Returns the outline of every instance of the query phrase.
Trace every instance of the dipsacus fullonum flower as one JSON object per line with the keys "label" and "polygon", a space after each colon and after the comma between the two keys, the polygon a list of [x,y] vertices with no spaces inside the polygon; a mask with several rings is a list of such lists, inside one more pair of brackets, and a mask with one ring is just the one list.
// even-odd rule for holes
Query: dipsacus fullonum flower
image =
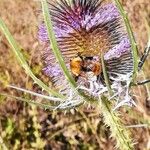
{"label": "dipsacus fullonum flower", "polygon": [[[50,0],[49,3],[49,12],[52,18],[53,27],[58,44],[60,50],[65,61],[66,65],[77,83],[79,89],[83,91],[86,95],[91,96],[98,99],[98,97],[102,94],[108,95],[108,90],[105,83],[104,78],[102,67],[101,57],[103,54],[104,58],[105,64],[113,93],[113,96],[109,99],[115,99],[117,102],[116,108],[126,104],[129,105],[134,103],[130,96],[129,89],[130,79],[132,74],[133,68],[133,60],[131,50],[131,45],[121,17],[117,8],[114,4],[99,0],[73,0],[70,2],[66,0]],[[49,41],[47,30],[43,21],[39,27],[38,35],[40,40],[44,46],[44,57],[45,66],[44,70],[47,75],[52,78],[53,85],[60,90],[60,92],[64,94],[69,96],[68,101],[63,103],[58,107],[63,108],[69,106],[73,106],[82,103],[84,100],[75,94],[69,85],[64,75],[57,62],[51,49],[51,45]]]}

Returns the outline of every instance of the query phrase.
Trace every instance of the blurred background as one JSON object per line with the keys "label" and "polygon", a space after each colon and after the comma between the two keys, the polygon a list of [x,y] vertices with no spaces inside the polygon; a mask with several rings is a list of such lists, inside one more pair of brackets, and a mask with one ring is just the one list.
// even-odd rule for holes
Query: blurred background
{"label": "blurred background", "polygon": [[[109,150],[113,150],[116,141],[110,137],[110,132],[109,127],[106,127],[103,122],[103,118],[100,114],[98,109],[93,107],[88,109],[84,107],[80,107],[77,111],[73,112],[67,111],[53,111],[45,110],[42,108],[19,101],[15,100],[14,98],[6,97],[0,95],[0,149],[5,148],[11,150],[43,150],[41,149],[50,150],[72,150],[76,149],[91,150],[96,149]],[[37,32],[39,21],[39,10],[41,9],[40,2],[35,0],[0,0],[0,15],[7,25],[11,32],[22,48],[22,52],[26,58],[36,76],[50,86],[50,79],[44,75],[42,71],[41,46],[37,38]],[[135,147],[136,150],[150,150],[150,97],[148,97],[148,92],[150,92],[150,84],[146,86],[138,86],[133,89],[134,97],[137,107],[129,108],[121,108],[120,112],[123,123],[128,126],[138,124],[144,124],[144,126],[138,127],[129,127],[132,132],[132,136],[136,144]],[[34,84],[31,78],[25,74],[24,70],[20,66],[12,52],[8,43],[3,34],[0,32],[0,93],[6,93],[10,95],[31,99],[31,96],[23,93],[6,87],[6,85],[13,85],[40,93],[41,91],[38,86]],[[148,37],[147,27],[150,22],[150,0],[122,0],[123,5],[129,16],[139,50],[139,55],[141,56],[147,43]],[[139,80],[150,77],[150,57],[148,57],[147,61],[146,61],[142,72],[139,73]]]}

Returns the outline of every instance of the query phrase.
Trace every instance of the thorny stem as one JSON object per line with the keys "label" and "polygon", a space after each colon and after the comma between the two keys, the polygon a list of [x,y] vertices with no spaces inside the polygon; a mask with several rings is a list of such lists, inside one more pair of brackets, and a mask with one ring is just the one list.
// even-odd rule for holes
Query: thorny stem
{"label": "thorny stem", "polygon": [[134,67],[132,79],[133,79],[133,81],[135,80],[138,70],[138,50],[137,45],[135,40],[134,35],[132,31],[131,26],[129,22],[128,15],[127,17],[127,12],[125,12],[122,5],[119,0],[114,0],[120,12],[120,13],[122,16],[125,23],[126,27],[129,37],[131,44],[131,46],[133,58]]}
{"label": "thorny stem", "polygon": [[117,113],[112,111],[111,108],[111,107],[110,103],[106,97],[102,96],[101,99],[100,106],[103,113],[104,119],[105,122],[107,126],[109,126],[112,133],[111,132],[111,136],[115,138],[117,142],[117,145],[116,146],[120,148],[122,150],[132,150],[134,149],[133,145],[132,140],[130,137],[130,134],[126,127],[125,128],[123,124],[122,124],[120,119],[119,118]]}
{"label": "thorny stem", "polygon": [[[117,114],[117,113],[111,111],[110,105],[108,100],[104,97],[102,97],[101,100],[101,106],[106,125],[110,126],[112,134],[112,136],[116,138],[118,147],[119,147],[124,150],[131,150],[133,149],[133,145],[132,141],[129,136],[129,132],[127,130],[122,124]],[[60,52],[58,48],[54,33],[52,28],[52,24],[48,9],[46,2],[46,0],[42,0],[41,2],[43,7],[43,11],[45,18],[45,20],[48,30],[49,37],[51,42],[53,51],[65,75],[74,88],[75,86],[76,88],[76,84],[74,80],[68,71],[68,70],[64,62]],[[27,64],[24,60],[23,55],[21,55],[20,49],[18,50],[18,47],[15,42],[11,35],[7,29],[4,23],[0,20],[0,27],[3,31],[14,50],[15,53],[20,62],[26,71],[40,86],[43,85],[44,89],[47,89],[48,88],[44,86],[42,82],[34,76]],[[127,15],[124,11],[122,6],[119,0],[115,0],[116,3],[122,15],[126,25],[128,33],[130,38],[133,55],[134,64],[134,68],[133,79],[134,77],[135,79],[138,68],[138,64],[137,61],[138,57],[137,52],[137,47],[129,21],[127,17]],[[105,80],[107,81],[107,85],[110,92],[111,90],[110,86],[109,84],[107,75],[106,73]],[[55,95],[56,94],[56,96],[61,96],[54,92],[51,92]],[[26,101],[26,99],[22,99],[20,97],[19,100]],[[14,98],[18,99],[18,97],[10,96],[13,98]],[[48,108],[52,106],[43,105]],[[104,62],[103,60],[103,67],[105,70]],[[34,102],[30,101],[28,102],[35,104]],[[39,106],[43,106],[40,102],[39,105]],[[17,48],[18,51],[16,51]],[[106,71],[107,70],[103,71],[106,72]]]}

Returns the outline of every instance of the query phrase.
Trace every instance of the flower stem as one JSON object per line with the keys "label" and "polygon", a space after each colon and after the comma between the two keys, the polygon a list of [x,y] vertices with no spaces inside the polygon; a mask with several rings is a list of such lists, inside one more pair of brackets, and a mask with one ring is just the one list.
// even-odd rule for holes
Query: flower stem
{"label": "flower stem", "polygon": [[110,127],[111,132],[111,136],[115,138],[117,143],[116,146],[117,147],[118,147],[122,150],[132,150],[134,149],[133,145],[132,140],[130,137],[130,133],[127,129],[122,123],[119,117],[118,118],[118,113],[112,111],[111,109],[111,105],[107,98],[103,96],[101,98],[100,106],[103,113],[104,121],[106,125]]}

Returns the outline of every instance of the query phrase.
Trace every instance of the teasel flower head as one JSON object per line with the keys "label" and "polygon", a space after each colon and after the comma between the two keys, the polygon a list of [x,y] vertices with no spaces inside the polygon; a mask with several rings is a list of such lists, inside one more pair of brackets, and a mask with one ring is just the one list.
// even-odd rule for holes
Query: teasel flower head
{"label": "teasel flower head", "polygon": [[[133,69],[133,61],[130,42],[121,17],[117,8],[113,3],[109,3],[101,0],[72,0],[72,2],[65,0],[50,0],[49,3],[49,12],[52,18],[53,26],[58,45],[68,69],[73,76],[77,83],[79,89],[84,91],[84,93],[95,98],[97,98],[102,94],[108,95],[108,90],[105,83],[103,74],[101,58],[102,54],[104,57],[105,65],[106,67],[112,90],[114,94],[110,99],[116,99],[117,104],[116,107],[117,108],[123,105],[128,105],[135,104],[130,96],[129,86],[132,73]],[[55,87],[59,89],[61,93],[65,94],[74,95],[70,87],[62,71],[57,62],[51,49],[51,44],[50,44],[46,27],[43,22],[39,27],[38,35],[40,40],[44,46],[44,57],[45,66],[44,71],[48,76],[52,78],[52,81]],[[79,101],[80,101],[78,97],[76,97]]]}

